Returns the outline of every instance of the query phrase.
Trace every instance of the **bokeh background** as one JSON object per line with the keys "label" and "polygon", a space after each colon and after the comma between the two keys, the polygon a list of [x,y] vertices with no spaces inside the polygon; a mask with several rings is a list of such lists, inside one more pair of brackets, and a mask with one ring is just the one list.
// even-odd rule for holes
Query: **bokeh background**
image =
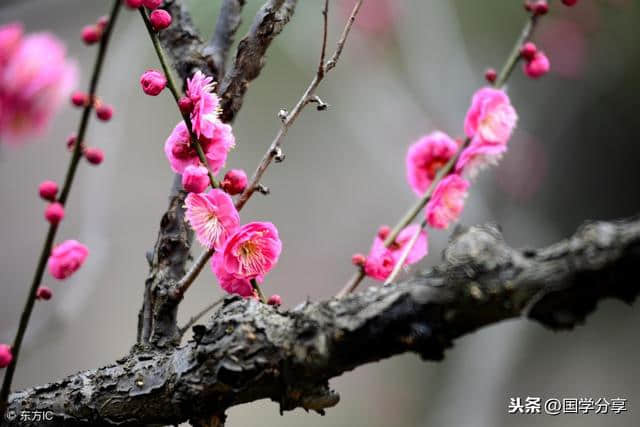
{"label": "bokeh background", "polygon": [[[269,277],[264,291],[281,294],[286,306],[333,295],[351,275],[350,254],[367,251],[379,224],[393,224],[415,198],[405,182],[404,156],[410,142],[435,129],[462,136],[462,122],[472,92],[482,85],[486,66],[500,67],[525,19],[520,1],[369,0],[341,61],[318,93],[332,107],[323,113],[308,108],[285,140],[286,161],[269,169],[264,181],[272,190],[270,197],[255,196],[242,213],[243,220],[266,219],[278,224],[285,248],[277,269]],[[517,69],[507,89],[520,115],[519,127],[500,166],[482,175],[474,187],[461,222],[469,225],[493,220],[502,225],[506,239],[517,247],[546,245],[570,234],[585,219],[612,219],[640,212],[640,147],[636,142],[640,96],[640,63],[639,2],[630,0],[583,0],[571,10],[554,1],[551,14],[543,20],[534,39],[552,60],[552,73],[538,81],[529,80]],[[279,416],[277,404],[266,400],[230,409],[228,426],[633,426],[640,422],[639,308],[605,301],[583,328],[556,334],[525,320],[505,322],[460,339],[441,363],[423,362],[411,354],[365,366],[332,381],[343,400],[323,418],[299,410]],[[105,150],[107,159],[99,168],[81,165],[58,239],[76,238],[90,246],[91,254],[84,268],[64,284],[44,279],[55,291],[54,300],[36,306],[15,380],[16,388],[52,381],[79,370],[98,367],[126,354],[135,339],[136,325],[147,269],[144,253],[153,246],[172,177],[161,146],[179,117],[167,92],[156,99],[143,95],[137,82],[142,71],[158,65],[138,13],[122,13],[98,91],[117,110],[111,123],[91,122],[87,141]],[[0,288],[0,342],[11,342],[46,229],[36,188],[41,179],[62,180],[68,157],[64,141],[76,128],[80,111],[64,106],[45,135],[17,149],[0,145]],[[320,0],[301,1],[295,17],[271,48],[262,77],[252,84],[235,126],[238,144],[227,165],[252,171],[279,127],[277,110],[293,106],[312,77],[317,64],[321,27]],[[85,88],[96,49],[80,43],[80,28],[105,13],[110,2],[95,0],[5,0],[0,3],[0,25],[15,20],[24,22],[28,32],[50,30],[64,40],[83,71],[79,88]],[[626,415],[508,416],[508,398],[528,396],[547,398],[628,398]],[[222,294],[208,268],[192,287],[179,311],[182,322]],[[194,16],[205,37],[212,32],[220,0],[191,0]],[[331,14],[331,45],[336,39],[352,1],[336,1]],[[437,264],[448,233],[430,232],[430,254],[421,267]],[[248,0],[241,35],[262,2]]]}

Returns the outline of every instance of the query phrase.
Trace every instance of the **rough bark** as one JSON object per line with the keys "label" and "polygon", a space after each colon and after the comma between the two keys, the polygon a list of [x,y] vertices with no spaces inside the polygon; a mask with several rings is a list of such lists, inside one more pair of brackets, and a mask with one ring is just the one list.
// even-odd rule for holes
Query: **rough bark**
{"label": "rough bark", "polygon": [[248,33],[239,43],[233,65],[218,88],[218,92],[221,98],[222,114],[223,121],[230,122],[241,108],[244,96],[251,81],[258,77],[264,65],[266,52],[272,42],[281,32],[293,15],[298,0],[270,0],[265,3],[257,14]]}
{"label": "rough bark", "polygon": [[99,425],[113,423],[124,425],[179,423],[188,419],[209,419],[232,406],[265,398],[279,402],[282,411],[299,407],[320,412],[338,403],[339,396],[328,388],[328,380],[364,364],[405,352],[414,352],[427,360],[440,360],[456,338],[498,321],[525,315],[552,329],[570,329],[584,321],[602,298],[615,298],[631,304],[639,292],[640,219],[590,223],[581,227],[573,237],[539,250],[515,250],[508,246],[495,226],[487,225],[457,231],[444,253],[443,263],[398,285],[370,289],[343,299],[304,303],[292,310],[282,312],[256,301],[230,297],[207,324],[194,326],[194,339],[181,348],[160,349],[142,346],[135,346],[130,354],[110,366],[73,375],[59,382],[18,392],[11,396],[10,410],[16,411],[46,408],[54,412],[56,425]]}
{"label": "rough bark", "polygon": [[223,0],[221,5],[215,30],[209,46],[206,51],[213,59],[215,65],[222,75],[225,69],[226,59],[230,49],[233,43],[235,34],[241,23],[241,18],[242,10],[246,2],[245,0]]}

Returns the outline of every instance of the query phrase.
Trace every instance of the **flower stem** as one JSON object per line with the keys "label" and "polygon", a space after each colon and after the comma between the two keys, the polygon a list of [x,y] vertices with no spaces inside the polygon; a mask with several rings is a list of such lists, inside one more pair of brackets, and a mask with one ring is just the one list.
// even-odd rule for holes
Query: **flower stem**
{"label": "flower stem", "polygon": [[[168,65],[167,60],[156,33],[149,20],[147,13],[143,6],[139,10],[148,32],[164,73],[167,80],[167,85],[175,101],[177,107],[181,96],[172,73]],[[180,113],[187,127],[191,140],[191,144],[195,149],[201,163],[206,167],[212,188],[219,188],[219,185],[210,170],[207,159],[200,143],[192,128],[192,124],[188,113],[183,113],[181,110]]]}
{"label": "flower stem", "polygon": [[[408,225],[412,222],[428,202],[435,188],[442,178],[451,173],[462,151],[471,143],[468,137],[459,148],[454,157],[447,162],[444,166],[440,168],[426,193],[412,206],[395,226],[389,234],[384,243],[388,248],[395,240],[400,232]],[[520,53],[520,49],[523,44],[531,38],[539,18],[535,13],[531,13],[527,19],[521,32],[503,66],[493,86],[497,88],[502,88],[511,76],[517,64],[521,58]],[[359,269],[335,297],[341,298],[354,291],[365,276],[364,269]],[[399,263],[395,266],[394,271],[399,270],[403,263]],[[394,275],[392,271],[392,275],[386,282],[392,281],[398,273]]]}
{"label": "flower stem", "polygon": [[[51,251],[58,227],[58,225],[51,224],[47,233],[45,242],[41,251],[29,293],[22,312],[18,329],[12,345],[13,360],[7,368],[0,393],[0,414],[4,414],[21,347],[35,303],[37,290],[40,285],[45,268]],[[82,145],[86,132],[92,108],[91,104],[84,107],[72,156],[68,166],[62,190],[58,202],[64,205],[68,198],[79,162],[82,156]],[[121,0],[114,0],[109,17],[108,23],[101,38],[89,86],[89,99],[94,99],[107,48],[121,5]]]}
{"label": "flower stem", "polygon": [[266,304],[268,302],[267,301],[259,285],[256,280],[257,279],[251,279],[251,283],[253,288],[257,293],[261,302]]}

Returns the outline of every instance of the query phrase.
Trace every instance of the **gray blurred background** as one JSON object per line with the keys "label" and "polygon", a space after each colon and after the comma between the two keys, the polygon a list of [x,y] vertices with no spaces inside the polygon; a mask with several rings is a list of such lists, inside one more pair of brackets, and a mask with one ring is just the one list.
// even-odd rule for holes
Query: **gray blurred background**
{"label": "gray blurred background", "polygon": [[[502,64],[525,19],[520,1],[369,0],[340,63],[318,93],[332,107],[322,114],[309,107],[285,140],[286,161],[269,169],[265,179],[273,194],[254,197],[242,213],[243,221],[270,220],[278,225],[285,246],[281,261],[264,286],[265,293],[281,293],[285,306],[333,295],[351,275],[350,254],[367,251],[379,224],[393,224],[415,198],[405,182],[404,155],[411,141],[437,128],[456,136],[462,135],[462,121],[472,92],[483,84],[483,69]],[[612,219],[640,212],[640,148],[636,142],[640,93],[640,62],[639,3],[631,0],[583,0],[571,10],[553,2],[551,15],[544,18],[535,39],[552,61],[552,73],[539,81],[528,80],[516,69],[508,90],[521,118],[501,166],[482,175],[474,187],[462,219],[466,225],[495,220],[502,225],[507,240],[515,246],[541,246],[569,235],[584,219]],[[506,322],[460,339],[442,363],[423,362],[411,354],[363,367],[331,382],[343,400],[323,418],[298,410],[280,417],[276,403],[263,401],[230,409],[228,426],[551,426],[631,426],[640,424],[639,326],[640,308],[605,301],[583,328],[556,334],[524,320]],[[161,146],[179,117],[168,92],[155,99],[142,94],[137,80],[142,71],[158,65],[138,14],[126,11],[120,17],[98,92],[117,109],[112,123],[91,122],[87,142],[106,150],[106,162],[96,168],[81,164],[58,240],[76,237],[92,250],[85,267],[69,281],[57,283],[47,276],[43,283],[54,288],[54,300],[36,305],[15,380],[16,388],[53,381],[73,372],[106,364],[126,353],[134,341],[147,266],[144,254],[153,246],[172,177]],[[80,112],[65,106],[44,137],[15,150],[0,145],[0,195],[3,219],[0,223],[0,342],[11,342],[46,229],[36,188],[41,179],[62,180],[68,157],[64,141],[76,128]],[[278,129],[277,110],[293,106],[312,77],[317,63],[321,27],[320,0],[302,1],[295,17],[271,48],[262,77],[252,85],[235,126],[238,144],[227,165],[252,171]],[[77,58],[82,70],[81,88],[85,88],[95,51],[79,42],[80,28],[105,13],[110,2],[94,0],[5,0],[0,3],[0,25],[17,19],[24,22],[28,31],[51,30],[68,43],[70,55]],[[507,415],[508,398],[530,396],[546,398],[628,398],[627,415]],[[189,292],[179,311],[182,322],[222,294],[208,268]],[[212,31],[220,0],[191,0],[194,14],[206,38]],[[438,264],[447,232],[430,232],[430,253],[423,266]],[[331,14],[332,46],[351,4],[334,6]],[[261,1],[249,0],[241,35]]]}

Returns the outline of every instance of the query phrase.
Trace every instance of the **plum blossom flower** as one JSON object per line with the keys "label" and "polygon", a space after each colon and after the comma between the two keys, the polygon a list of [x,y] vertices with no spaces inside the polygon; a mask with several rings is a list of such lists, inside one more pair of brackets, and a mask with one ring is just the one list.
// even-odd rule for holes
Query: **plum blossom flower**
{"label": "plum blossom flower", "polygon": [[508,95],[502,90],[486,87],[477,91],[474,95],[469,109],[465,118],[464,129],[467,136],[473,139],[480,139],[486,143],[497,144],[506,144],[510,137],[517,123],[517,113],[511,104]]}
{"label": "plum blossom flower", "polygon": [[282,249],[282,244],[275,226],[269,222],[251,222],[238,229],[227,241],[221,254],[221,267],[227,274],[239,279],[260,279],[276,265]]}
{"label": "plum blossom flower", "polygon": [[199,241],[203,246],[217,250],[221,249],[227,239],[237,230],[240,220],[239,215],[230,196],[223,191],[218,189],[212,189],[207,193],[189,193],[185,200],[186,211],[184,215],[194,230]]}
{"label": "plum blossom flower", "polygon": [[[164,150],[173,171],[182,174],[187,166],[191,165],[196,166],[201,164],[196,151],[191,145],[189,132],[184,122],[180,121],[175,127],[165,143]],[[230,125],[217,121],[214,125],[214,130],[211,139],[201,139],[200,143],[202,147],[209,167],[214,175],[224,167],[228,153],[235,145],[235,139]]]}
{"label": "plum blossom flower", "polygon": [[495,166],[503,156],[507,149],[507,145],[499,145],[489,144],[482,141],[474,140],[461,154],[456,164],[455,173],[467,179],[474,179],[480,171],[490,166]]}
{"label": "plum blossom flower", "polygon": [[13,356],[11,348],[8,344],[0,343],[0,368],[5,368],[10,365],[13,359]]}
{"label": "plum blossom flower", "polygon": [[438,184],[433,194],[426,207],[426,216],[428,224],[433,228],[446,229],[450,223],[458,219],[464,207],[464,203],[470,185],[468,181],[457,175],[449,175]]}
{"label": "plum blossom flower", "polygon": [[62,42],[49,33],[36,33],[21,39],[21,27],[16,24],[0,27],[0,139],[14,145],[18,144],[26,137],[41,133],[75,83],[77,75],[76,65],[66,58],[66,49]]}
{"label": "plum blossom flower", "polygon": [[[401,257],[406,246],[421,226],[413,224],[403,229],[398,235],[393,244],[388,248],[384,246],[384,241],[380,235],[376,236],[372,245],[370,252],[365,261],[364,270],[366,275],[376,280],[382,281],[386,280]],[[420,261],[428,252],[428,241],[426,232],[422,229],[418,238],[409,253],[405,261],[404,265],[411,265]]]}
{"label": "plum blossom flower", "polygon": [[237,294],[244,297],[254,297],[255,295],[253,287],[249,279],[236,277],[228,273],[223,267],[223,259],[222,254],[218,252],[212,258],[211,266],[214,274],[218,280],[221,288],[230,294]]}
{"label": "plum blossom flower", "polygon": [[21,23],[14,22],[0,27],[0,70],[6,65],[19,46],[23,35],[23,29]]}
{"label": "plum blossom flower", "polygon": [[406,168],[407,180],[411,188],[418,196],[422,196],[426,192],[434,178],[439,168],[446,164],[456,153],[458,145],[455,141],[443,132],[436,131],[424,136],[409,148],[406,158]]}
{"label": "plum blossom flower", "polygon": [[205,76],[201,71],[197,71],[187,82],[187,95],[191,100],[193,104],[193,109],[191,113],[191,120],[194,132],[200,139],[203,135],[205,138],[212,139],[215,131],[215,124],[219,121],[218,117],[219,109],[219,100],[217,96],[213,91],[214,86],[213,77]]}
{"label": "plum blossom flower", "polygon": [[68,278],[82,266],[89,253],[88,248],[84,245],[75,240],[68,240],[54,247],[48,261],[48,269],[50,274],[55,278],[61,280]]}

